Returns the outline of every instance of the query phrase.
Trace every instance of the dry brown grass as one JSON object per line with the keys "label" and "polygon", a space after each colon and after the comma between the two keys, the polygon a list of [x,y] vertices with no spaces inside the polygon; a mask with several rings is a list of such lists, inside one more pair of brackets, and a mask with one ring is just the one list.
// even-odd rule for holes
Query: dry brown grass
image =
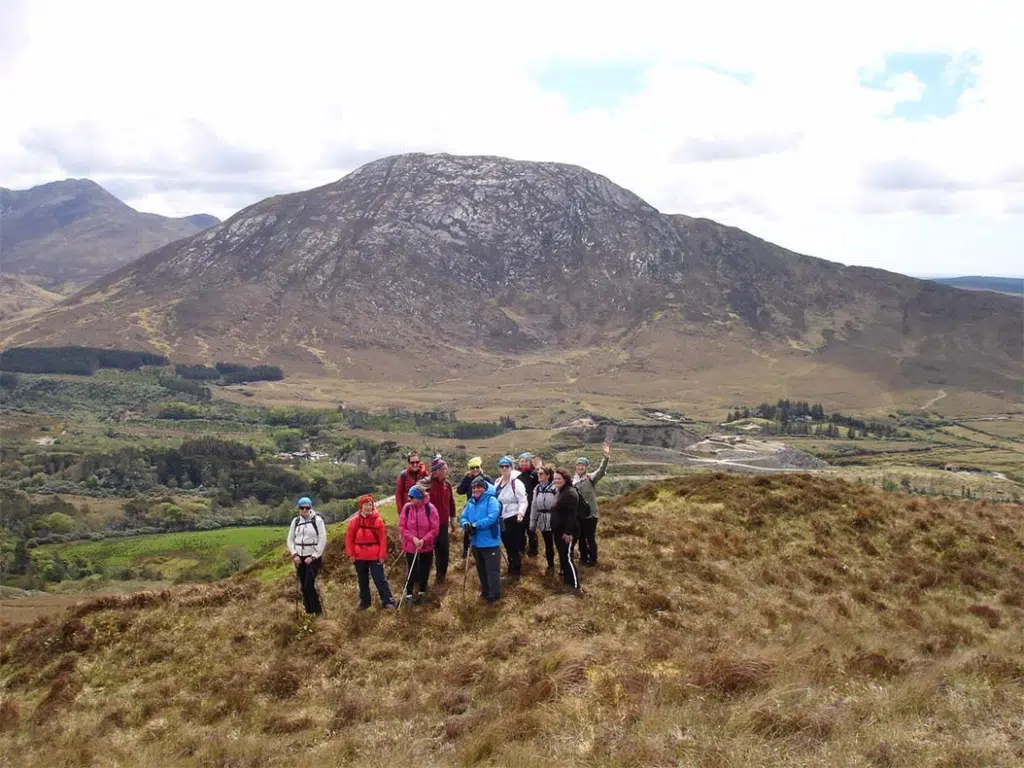
{"label": "dry brown grass", "polygon": [[[1016,766],[1024,761],[1024,512],[1020,506],[915,498],[817,476],[750,477],[705,474],[659,483],[602,506],[600,569],[584,571],[584,599],[559,594],[534,562],[497,610],[477,603],[474,573],[464,597],[458,572],[435,604],[396,614],[355,611],[355,573],[339,561],[322,584],[329,616],[311,623],[295,615],[291,580],[263,585],[249,573],[227,582],[95,600],[8,633],[3,645],[0,749],[11,765],[266,766],[312,762],[325,765],[367,765],[822,766]],[[341,541],[333,538],[327,557],[340,558]]]}

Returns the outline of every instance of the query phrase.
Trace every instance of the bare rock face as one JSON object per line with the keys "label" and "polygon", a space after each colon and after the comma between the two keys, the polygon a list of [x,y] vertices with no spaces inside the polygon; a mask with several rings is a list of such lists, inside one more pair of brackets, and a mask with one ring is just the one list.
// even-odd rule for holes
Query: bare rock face
{"label": "bare rock face", "polygon": [[86,282],[102,276],[165,244],[190,235],[219,222],[215,217],[204,214],[178,219],[137,212],[89,179],[69,179],[22,190],[0,189],[0,265],[5,273],[21,273],[45,283]]}
{"label": "bare rock face", "polygon": [[410,154],[374,160],[334,183],[313,190],[269,198],[196,235],[165,246],[107,276],[54,309],[8,328],[1,343],[108,343],[172,351],[182,359],[275,361],[293,369],[428,382],[513,356],[564,358],[569,350],[600,351],[590,376],[610,367],[643,378],[654,372],[669,380],[695,366],[714,367],[717,355],[810,357],[876,375],[892,388],[958,383],[971,388],[1008,387],[1021,376],[1019,304],[1011,297],[962,291],[879,270],[852,268],[791,252],[736,229],[703,219],[664,215],[632,193],[581,167],[486,157]]}

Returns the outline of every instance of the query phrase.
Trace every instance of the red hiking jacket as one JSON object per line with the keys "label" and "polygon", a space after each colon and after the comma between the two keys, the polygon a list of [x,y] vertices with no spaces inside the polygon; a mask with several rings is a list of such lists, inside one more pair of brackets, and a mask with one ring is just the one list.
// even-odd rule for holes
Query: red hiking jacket
{"label": "red hiking jacket", "polygon": [[452,486],[447,480],[443,481],[432,478],[430,482],[429,499],[438,511],[440,522],[440,527],[448,526],[450,518],[455,514],[455,502]]}
{"label": "red hiking jacket", "polygon": [[407,469],[402,471],[397,479],[395,497],[396,508],[400,511],[408,501],[408,492],[416,483],[420,479],[428,475],[428,471],[422,464],[415,478],[411,478]]}
{"label": "red hiking jacket", "polygon": [[356,514],[354,518],[349,522],[346,533],[346,552],[349,558],[353,560],[364,561],[385,560],[387,556],[387,540],[386,527],[378,512],[375,509],[372,513],[364,518],[361,514]]}

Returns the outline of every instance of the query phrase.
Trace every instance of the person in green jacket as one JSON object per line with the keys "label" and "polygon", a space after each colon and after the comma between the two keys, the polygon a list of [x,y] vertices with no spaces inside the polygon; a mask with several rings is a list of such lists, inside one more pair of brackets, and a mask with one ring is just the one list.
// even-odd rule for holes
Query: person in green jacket
{"label": "person in green jacket", "polygon": [[581,564],[590,567],[596,566],[598,551],[596,539],[596,531],[598,520],[598,506],[595,486],[606,473],[610,457],[610,446],[606,441],[603,445],[603,457],[597,471],[588,474],[589,460],[585,457],[578,457],[576,464],[576,473],[573,477],[573,484],[583,501],[579,522],[580,534],[579,540]]}

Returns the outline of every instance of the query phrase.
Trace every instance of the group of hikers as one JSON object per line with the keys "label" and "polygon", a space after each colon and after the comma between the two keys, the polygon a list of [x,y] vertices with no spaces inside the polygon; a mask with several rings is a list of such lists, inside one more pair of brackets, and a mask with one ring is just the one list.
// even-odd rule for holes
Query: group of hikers
{"label": "group of hikers", "polygon": [[[498,476],[494,478],[484,473],[480,456],[469,459],[466,472],[456,488],[448,479],[449,466],[439,454],[427,466],[415,450],[407,455],[407,465],[397,478],[395,496],[401,547],[407,564],[402,599],[406,605],[421,604],[426,598],[431,572],[436,571],[435,585],[444,585],[448,575],[452,537],[461,530],[463,563],[468,572],[470,550],[479,576],[480,598],[493,605],[502,599],[501,561],[506,560],[508,581],[521,579],[524,558],[538,558],[542,540],[548,575],[554,574],[556,557],[563,585],[573,594],[581,595],[580,575],[574,561],[577,542],[581,565],[592,568],[598,564],[597,528],[598,508],[595,486],[606,473],[611,447],[605,442],[600,466],[591,473],[587,457],[578,457],[574,473],[564,467],[546,467],[541,458],[524,452],[516,459],[506,455],[497,461]],[[356,567],[360,611],[371,607],[370,580],[374,581],[383,609],[397,609],[401,604],[394,598],[387,577],[387,529],[371,494],[358,498],[358,511],[348,520],[345,551]],[[287,541],[307,614],[324,613],[316,582],[328,536],[323,518],[315,512],[310,496],[298,499],[298,515],[290,524]],[[456,519],[455,493],[467,497],[461,513]]]}

